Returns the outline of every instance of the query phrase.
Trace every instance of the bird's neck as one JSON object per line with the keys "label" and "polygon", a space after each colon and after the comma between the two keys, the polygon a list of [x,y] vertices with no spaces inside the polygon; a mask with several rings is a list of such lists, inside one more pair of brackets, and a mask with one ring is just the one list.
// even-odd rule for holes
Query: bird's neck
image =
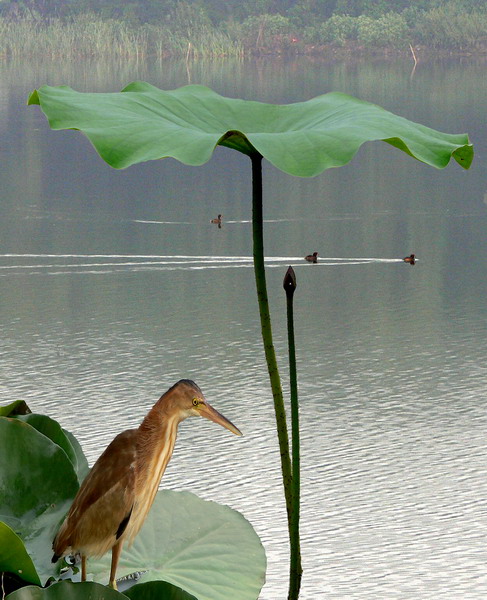
{"label": "bird's neck", "polygon": [[[169,415],[155,405],[148,414],[138,429],[137,444],[137,472],[136,477],[137,481],[136,488],[142,491],[136,500],[135,515],[135,520],[140,522],[134,523],[133,533],[129,536],[133,539],[140,528],[147,513],[152,505],[162,477],[173,452],[180,420],[179,416]],[[143,518],[139,519],[139,515]]]}
{"label": "bird's neck", "polygon": [[167,414],[163,407],[155,405],[147,415],[140,426],[138,431],[137,448],[137,460],[139,467],[139,472],[151,478],[157,478],[157,486],[172,455],[176,440],[178,427],[180,420],[179,415],[171,415]]}

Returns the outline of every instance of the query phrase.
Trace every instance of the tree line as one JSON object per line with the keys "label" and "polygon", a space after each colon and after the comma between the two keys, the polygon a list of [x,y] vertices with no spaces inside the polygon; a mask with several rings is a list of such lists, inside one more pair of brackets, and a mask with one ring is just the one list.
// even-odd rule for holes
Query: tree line
{"label": "tree line", "polygon": [[263,15],[280,15],[289,19],[294,26],[302,27],[312,25],[317,19],[323,21],[335,15],[345,15],[355,17],[363,15],[376,18],[392,12],[396,13],[427,12],[433,9],[448,7],[467,14],[474,12],[486,12],[486,0],[291,0],[198,0],[194,1],[168,0],[0,0],[0,14],[24,13],[29,10],[45,17],[52,16],[63,17],[87,13],[93,13],[105,18],[136,20],[140,23],[152,22],[167,18],[176,9],[178,4],[185,4],[206,15],[215,26],[230,20],[242,22],[249,17]]}
{"label": "tree line", "polygon": [[[487,48],[487,3],[483,0],[195,0],[0,0],[0,20],[11,25],[24,21],[35,21],[37,29],[43,25],[61,27],[96,20],[99,27],[124,27],[126,33],[143,38],[148,48],[157,40],[160,55],[178,54],[206,44],[212,54],[320,53],[324,47],[368,49],[407,49],[411,45],[422,45],[429,48],[474,52],[485,52]],[[163,47],[159,35],[172,42]],[[0,22],[0,43],[2,40],[2,30]]]}

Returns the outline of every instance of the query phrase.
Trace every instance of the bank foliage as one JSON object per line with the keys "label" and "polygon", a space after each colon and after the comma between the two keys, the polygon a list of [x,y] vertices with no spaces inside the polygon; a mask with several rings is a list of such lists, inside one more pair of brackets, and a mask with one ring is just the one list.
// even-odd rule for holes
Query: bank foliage
{"label": "bank foliage", "polygon": [[409,51],[409,45],[434,50],[484,54],[487,50],[487,4],[482,0],[210,0],[189,1],[173,0],[0,0],[0,56],[92,57],[101,56],[144,57],[151,56],[161,58],[170,56],[203,57],[275,54],[325,54],[345,48],[353,52]]}

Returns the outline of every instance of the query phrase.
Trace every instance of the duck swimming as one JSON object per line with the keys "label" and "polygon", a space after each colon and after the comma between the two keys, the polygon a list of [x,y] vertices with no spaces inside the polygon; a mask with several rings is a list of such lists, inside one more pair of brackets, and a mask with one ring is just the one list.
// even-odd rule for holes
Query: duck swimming
{"label": "duck swimming", "polygon": [[411,254],[411,255],[404,258],[403,261],[412,265],[415,265],[416,260],[415,258],[415,254]]}
{"label": "duck swimming", "polygon": [[218,214],[217,218],[211,219],[210,223],[215,224],[221,225],[222,221],[222,214]]}
{"label": "duck swimming", "polygon": [[318,252],[313,252],[315,253],[305,256],[305,260],[309,262],[316,263],[317,263]]}

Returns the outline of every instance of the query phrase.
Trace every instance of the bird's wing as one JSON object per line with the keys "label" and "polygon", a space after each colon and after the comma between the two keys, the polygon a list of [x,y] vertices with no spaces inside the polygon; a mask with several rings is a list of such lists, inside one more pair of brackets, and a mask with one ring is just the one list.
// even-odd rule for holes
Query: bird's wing
{"label": "bird's wing", "polygon": [[138,430],[127,430],[116,437],[98,459],[80,487],[66,518],[54,540],[53,547],[56,555],[62,555],[68,546],[74,549],[90,544],[96,544],[96,540],[113,536],[116,540],[122,535],[129,521],[134,502],[135,488],[136,440]]}
{"label": "bird's wing", "polygon": [[137,429],[125,431],[115,437],[95,463],[90,472],[83,482],[74,501],[69,513],[83,512],[102,497],[111,492],[113,488],[127,489],[133,493],[135,478],[136,444]]}

